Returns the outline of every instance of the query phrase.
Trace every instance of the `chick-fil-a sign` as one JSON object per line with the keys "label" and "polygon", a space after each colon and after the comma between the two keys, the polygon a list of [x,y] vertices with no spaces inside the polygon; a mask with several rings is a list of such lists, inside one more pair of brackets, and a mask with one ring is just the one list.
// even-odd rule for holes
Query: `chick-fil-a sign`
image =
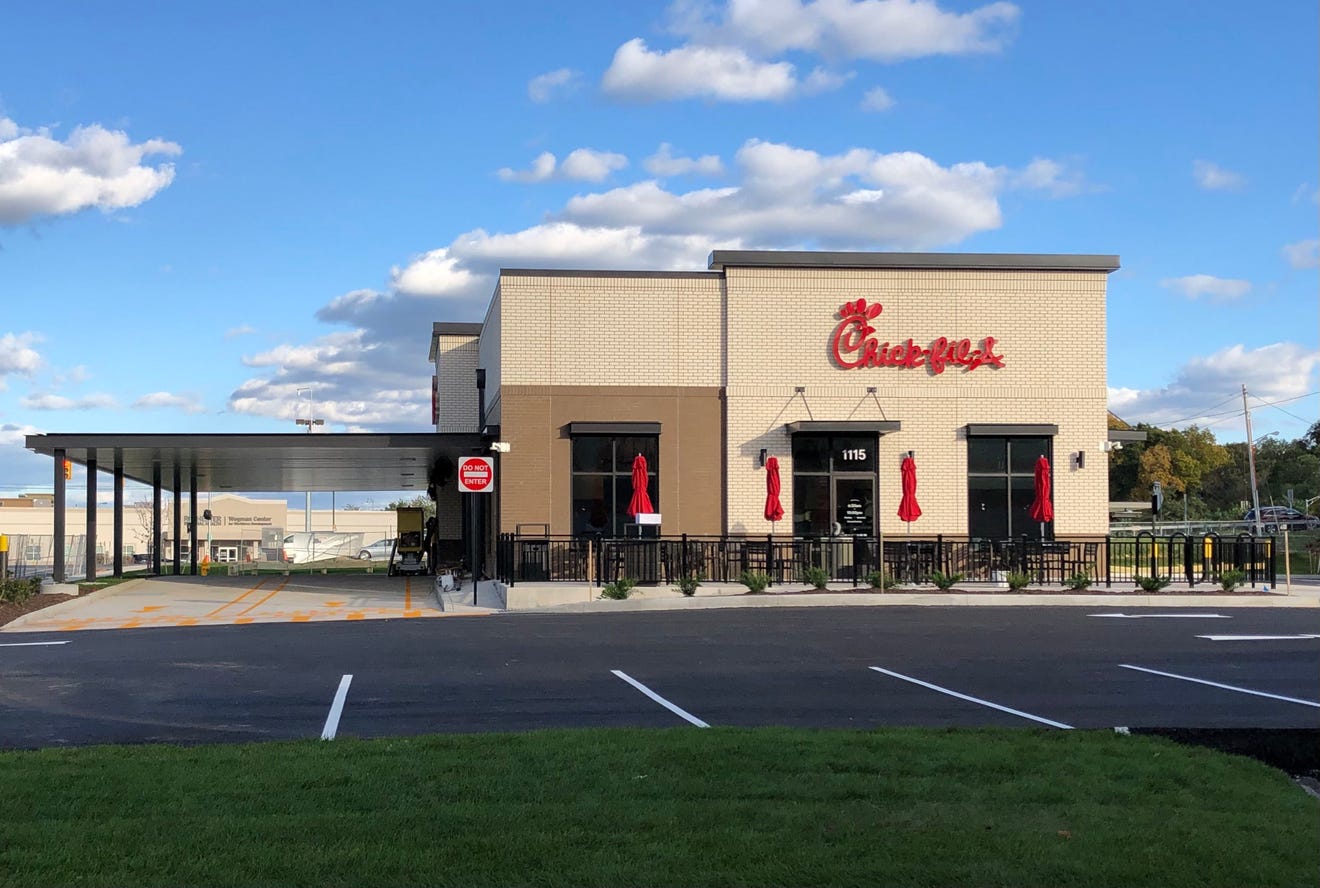
{"label": "chick-fil-a sign", "polygon": [[880,303],[868,304],[864,297],[854,302],[846,302],[839,311],[840,321],[834,331],[831,345],[834,359],[842,369],[869,367],[898,367],[911,368],[926,366],[935,374],[940,374],[951,364],[970,371],[982,366],[1003,367],[1003,357],[994,352],[995,337],[984,337],[979,348],[973,348],[970,338],[954,339],[939,337],[927,347],[916,344],[912,338],[894,343],[880,341],[873,335],[877,330],[870,324],[883,310]]}

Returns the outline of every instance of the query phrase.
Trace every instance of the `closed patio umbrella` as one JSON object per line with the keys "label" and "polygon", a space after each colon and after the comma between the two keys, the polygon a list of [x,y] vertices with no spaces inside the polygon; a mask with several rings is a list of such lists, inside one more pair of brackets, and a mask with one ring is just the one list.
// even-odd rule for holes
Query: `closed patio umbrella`
{"label": "closed patio umbrella", "polygon": [[646,458],[642,454],[638,454],[633,461],[631,477],[633,492],[626,513],[631,518],[635,518],[637,514],[649,514],[654,512],[654,508],[650,499],[648,489],[649,482]]}
{"label": "closed patio umbrella", "polygon": [[1054,514],[1051,499],[1051,468],[1048,459],[1043,455],[1037,459],[1034,472],[1034,489],[1035,497],[1029,509],[1029,516],[1040,523],[1041,533],[1041,538],[1044,539],[1045,533],[1044,524],[1053,520]]}
{"label": "closed patio umbrella", "polygon": [[916,520],[922,515],[922,511],[917,501],[915,493],[917,484],[915,460],[910,454],[901,461],[901,486],[902,494],[897,513],[901,520],[907,523],[909,534],[911,522]]}
{"label": "closed patio umbrella", "polygon": [[764,513],[765,518],[773,523],[783,518],[784,512],[780,499],[781,485],[779,465],[776,457],[772,456],[766,460],[766,486],[767,492]]}

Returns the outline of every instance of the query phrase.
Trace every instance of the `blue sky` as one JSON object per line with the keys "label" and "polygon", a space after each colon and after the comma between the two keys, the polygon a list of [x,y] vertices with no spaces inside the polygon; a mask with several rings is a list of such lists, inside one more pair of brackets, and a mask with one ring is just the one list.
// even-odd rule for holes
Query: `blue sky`
{"label": "blue sky", "polygon": [[429,331],[432,320],[480,320],[499,267],[701,268],[713,248],[1119,253],[1123,267],[1109,278],[1110,407],[1129,421],[1208,424],[1222,441],[1243,439],[1241,385],[1250,390],[1255,433],[1297,437],[1320,415],[1317,11],[1315,3],[1055,2],[853,0],[642,3],[129,3],[8,4],[0,64],[0,494],[50,487],[50,462],[22,450],[23,435],[41,432],[289,431],[311,408],[335,430],[425,429],[429,415]]}

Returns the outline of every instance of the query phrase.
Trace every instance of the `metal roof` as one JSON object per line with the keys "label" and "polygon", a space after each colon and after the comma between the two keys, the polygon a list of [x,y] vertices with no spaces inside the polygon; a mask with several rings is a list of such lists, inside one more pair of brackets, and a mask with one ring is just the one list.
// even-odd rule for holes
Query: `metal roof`
{"label": "metal roof", "polygon": [[747,267],[857,268],[898,269],[1078,271],[1112,272],[1120,267],[1118,255],[1049,254],[910,253],[890,252],[759,251],[717,250],[711,253],[708,260],[708,268]]}
{"label": "metal roof", "polygon": [[433,477],[442,483],[453,477],[453,467],[459,457],[485,452],[479,435],[467,433],[296,434],[56,434],[28,435],[25,444],[29,450],[52,457],[62,448],[69,461],[86,466],[89,459],[96,459],[98,471],[109,473],[119,463],[128,479],[152,485],[154,463],[160,462],[162,489],[172,489],[174,467],[179,466],[182,489],[189,489],[191,472],[196,469],[198,490],[264,492],[425,490]]}

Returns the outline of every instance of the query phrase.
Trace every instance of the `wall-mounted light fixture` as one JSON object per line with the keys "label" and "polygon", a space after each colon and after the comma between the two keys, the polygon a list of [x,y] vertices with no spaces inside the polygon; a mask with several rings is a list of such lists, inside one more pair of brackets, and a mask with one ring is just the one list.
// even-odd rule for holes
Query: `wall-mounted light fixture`
{"label": "wall-mounted light fixture", "polygon": [[761,448],[759,454],[759,464],[762,468],[766,465],[767,459],[767,448]]}
{"label": "wall-mounted light fixture", "polygon": [[1084,468],[1085,456],[1085,451],[1079,450],[1074,455],[1075,465],[1078,470]]}
{"label": "wall-mounted light fixture", "polygon": [[795,389],[795,393],[799,394],[803,394],[807,391],[805,386],[796,386]]}
{"label": "wall-mounted light fixture", "polygon": [[908,451],[907,452],[907,457],[910,458],[915,458],[915,452],[914,450],[910,450]]}
{"label": "wall-mounted light fixture", "polygon": [[872,394],[877,393],[877,387],[873,386],[868,386],[866,389],[867,393]]}

